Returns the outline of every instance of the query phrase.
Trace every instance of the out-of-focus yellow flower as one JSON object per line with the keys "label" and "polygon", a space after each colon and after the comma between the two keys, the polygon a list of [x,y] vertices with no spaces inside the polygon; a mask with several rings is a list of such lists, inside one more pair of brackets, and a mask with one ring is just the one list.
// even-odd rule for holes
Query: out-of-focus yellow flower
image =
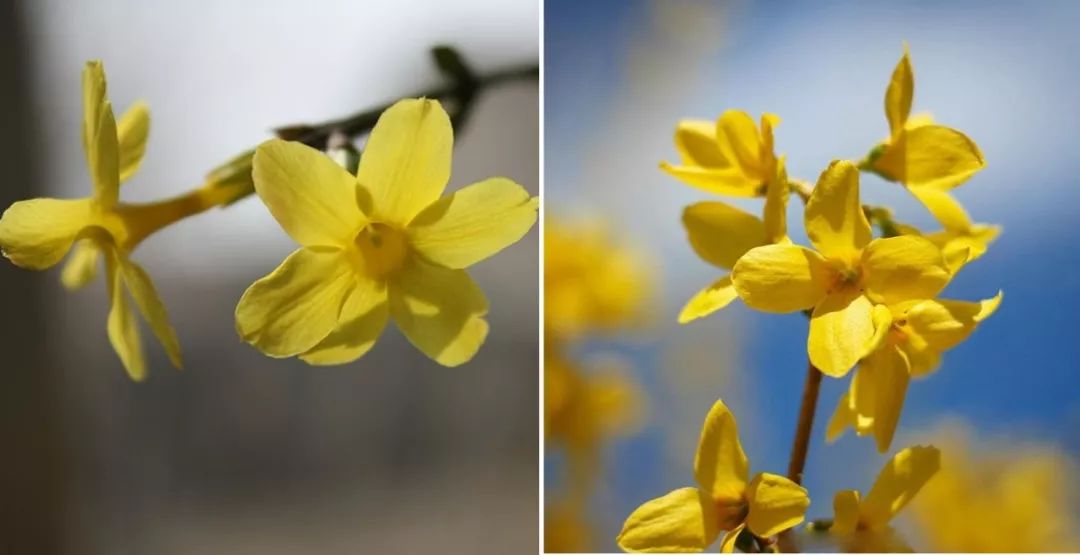
{"label": "out-of-focus yellow flower", "polygon": [[875,336],[872,342],[875,346],[869,354],[861,360],[847,391],[840,399],[827,427],[827,440],[832,442],[849,427],[853,427],[859,436],[873,434],[879,452],[885,453],[891,444],[911,377],[922,377],[935,370],[940,364],[942,354],[965,340],[980,323],[996,311],[1003,297],[1000,292],[995,297],[978,302],[970,302],[940,299],[902,302],[887,306],[879,305],[874,307]]}
{"label": "out-of-focus yellow flower", "polygon": [[653,280],[640,254],[615,243],[601,225],[595,223],[570,225],[549,217],[545,223],[544,318],[547,338],[559,340],[575,337],[587,331],[608,331],[637,323],[652,293]]}
{"label": "out-of-focus yellow flower", "polygon": [[742,111],[730,110],[723,113],[715,123],[699,120],[683,120],[678,123],[674,139],[682,161],[678,166],[663,161],[660,168],[685,183],[708,192],[735,197],[757,197],[766,195],[767,184],[777,177],[779,161],[775,155],[773,129],[781,121],[773,114],[761,115],[760,131],[750,115]]}
{"label": "out-of-focus yellow flower", "polygon": [[789,244],[767,245],[751,249],[736,262],[731,278],[739,297],[751,307],[766,312],[785,313],[813,308],[808,339],[808,352],[811,362],[826,375],[842,377],[861,359],[873,350],[875,330],[872,317],[874,304],[890,305],[914,300],[933,299],[952,278],[939,248],[925,238],[908,236],[872,239],[871,230],[859,199],[859,175],[855,165],[846,161],[834,161],[821,175],[805,207],[805,225],[809,239],[817,250]]}
{"label": "out-of-focus yellow flower", "polygon": [[[740,257],[752,248],[769,244],[787,244],[786,213],[789,190],[783,158],[778,163],[778,173],[767,182],[766,199],[763,218],[759,218],[725,203],[716,201],[701,202],[687,207],[684,211],[682,220],[691,246],[702,259],[725,270],[731,270]],[[678,321],[683,324],[708,315],[725,307],[738,297],[730,275],[724,275],[691,298],[679,314]]]}
{"label": "out-of-focus yellow flower", "polygon": [[60,278],[68,289],[80,288],[94,279],[99,259],[104,258],[111,305],[107,326],[110,342],[131,378],[137,381],[145,378],[147,370],[138,326],[128,294],[163,346],[171,362],[178,368],[182,365],[179,344],[155,287],[144,270],[129,258],[130,253],[147,237],[159,229],[217,204],[217,195],[205,188],[169,200],[144,204],[130,204],[119,201],[120,184],[132,176],[140,166],[146,148],[150,119],[146,105],[141,102],[135,104],[116,122],[107,93],[106,77],[101,61],[87,62],[82,78],[84,118],[82,124],[82,140],[93,187],[92,197],[82,199],[62,199],[42,198],[16,202],[5,211],[0,221],[0,249],[15,265],[32,270],[45,270],[55,265],[75,246]]}
{"label": "out-of-focus yellow flower", "polygon": [[847,552],[882,552],[911,551],[893,531],[889,524],[896,515],[938,471],[940,464],[940,452],[935,447],[915,446],[900,451],[885,465],[865,498],[861,498],[857,490],[839,491],[834,498],[834,518],[830,530]]}
{"label": "out-of-focus yellow flower", "polygon": [[727,531],[721,543],[721,550],[726,553],[733,552],[738,535],[745,529],[761,539],[771,537],[802,522],[810,502],[806,490],[785,477],[768,473],[759,473],[749,481],[748,461],[740,445],[735,418],[721,400],[717,401],[706,417],[695,458],[694,471],[698,486],[677,489],[662,497],[645,502],[628,517],[617,539],[619,547],[630,552],[701,552],[716,540],[721,531]]}
{"label": "out-of-focus yellow flower", "polygon": [[899,182],[908,187],[929,187],[940,190],[952,189],[986,166],[982,154],[973,141],[958,130],[935,124],[929,116],[909,118],[914,92],[914,76],[906,44],[905,51],[894,71],[885,95],[885,109],[891,136],[872,150],[862,166],[889,180]]}
{"label": "out-of-focus yellow flower", "polygon": [[954,273],[967,263],[975,260],[985,253],[990,243],[996,239],[1001,231],[1001,226],[995,225],[973,223],[963,206],[948,192],[930,187],[908,188],[927,208],[943,227],[943,230],[922,235],[941,248],[947,261],[955,261],[949,265]]}
{"label": "out-of-focus yellow flower", "polygon": [[252,164],[256,192],[283,229],[301,246],[272,273],[254,283],[243,295],[236,309],[237,329],[243,339],[271,357],[298,357],[314,365],[342,364],[359,358],[374,345],[391,315],[410,342],[430,358],[447,367],[470,361],[487,336],[487,300],[464,269],[517,241],[535,224],[538,201],[510,179],[492,178],[441,197],[450,175],[453,136],[449,117],[437,101],[425,99],[402,100],[383,113],[368,139],[355,177],[318,151],[301,144],[274,139],[259,145]]}
{"label": "out-of-focus yellow flower", "polygon": [[1080,517],[1077,513],[1077,465],[1056,448],[1037,444],[1017,445],[1014,441],[1000,448],[971,449],[965,433],[950,429],[941,440],[947,445],[939,475],[927,485],[912,505],[909,513],[928,550],[942,552],[1080,552]]}
{"label": "out-of-focus yellow flower", "polygon": [[584,553],[592,550],[593,542],[593,534],[590,526],[585,516],[578,505],[556,504],[545,508],[544,526],[544,538],[543,553]]}

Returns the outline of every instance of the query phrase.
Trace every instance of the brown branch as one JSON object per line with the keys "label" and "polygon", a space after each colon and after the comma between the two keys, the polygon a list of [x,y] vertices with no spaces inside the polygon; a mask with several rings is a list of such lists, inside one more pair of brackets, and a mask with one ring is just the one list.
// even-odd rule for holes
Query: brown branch
{"label": "brown branch", "polygon": [[[822,379],[822,374],[812,363],[808,362],[807,367],[807,372],[795,434],[788,467],[787,477],[801,486],[803,477],[816,410]],[[785,552],[798,552],[791,530],[787,530],[780,534],[779,543],[781,550]]]}

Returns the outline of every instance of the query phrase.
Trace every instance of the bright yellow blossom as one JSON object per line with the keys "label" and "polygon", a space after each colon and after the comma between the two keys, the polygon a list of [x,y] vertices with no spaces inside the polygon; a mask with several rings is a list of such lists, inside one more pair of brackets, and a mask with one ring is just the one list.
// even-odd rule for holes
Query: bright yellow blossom
{"label": "bright yellow blossom", "polygon": [[205,188],[169,200],[144,204],[131,204],[118,201],[120,184],[132,176],[141,165],[149,130],[149,113],[145,103],[136,103],[116,122],[107,96],[105,72],[100,61],[90,61],[83,71],[83,106],[82,139],[93,186],[93,196],[83,199],[60,199],[42,198],[17,202],[7,209],[0,220],[0,246],[5,256],[18,266],[37,271],[55,266],[74,246],[74,250],[62,274],[62,283],[71,290],[81,287],[95,278],[98,259],[104,258],[111,304],[107,328],[112,346],[133,379],[142,380],[147,371],[137,323],[127,293],[133,298],[135,306],[147,321],[174,365],[180,368],[181,358],[177,337],[167,318],[166,311],[147,273],[129,258],[129,254],[149,235],[167,225],[221,203],[220,194]]}
{"label": "bright yellow blossom", "polygon": [[684,120],[679,122],[674,139],[682,161],[678,166],[663,161],[660,168],[685,183],[708,192],[735,197],[754,197],[765,196],[767,184],[777,176],[779,161],[774,152],[773,128],[779,124],[779,118],[772,114],[762,114],[759,128],[750,115],[742,111],[730,110],[723,113],[716,123],[698,120]]}
{"label": "bright yellow blossom", "polygon": [[827,441],[834,441],[849,427],[853,427],[859,436],[874,434],[879,453],[888,450],[897,425],[910,379],[926,376],[940,365],[942,354],[965,340],[981,322],[993,314],[1000,304],[1003,295],[999,292],[995,297],[978,302],[970,302],[940,299],[901,302],[889,306],[877,305],[874,311],[875,334],[873,350],[862,359],[846,393],[841,398],[828,425]]}
{"label": "bright yellow blossom", "polygon": [[1001,231],[1001,227],[996,225],[973,223],[963,206],[948,192],[930,187],[908,188],[927,208],[943,227],[941,231],[921,234],[941,248],[947,260],[956,260],[953,269],[954,273],[965,264],[982,256]]}
{"label": "bright yellow blossom", "polygon": [[737,537],[745,528],[759,538],[771,537],[802,522],[810,502],[805,489],[785,477],[768,473],[759,473],[749,481],[748,461],[741,446],[734,417],[722,401],[717,401],[706,417],[695,458],[694,471],[698,487],[680,488],[640,506],[627,519],[616,541],[623,550],[631,552],[701,552],[716,540],[721,531],[727,531],[721,543],[721,550],[726,553],[733,552]]}
{"label": "bright yellow blossom", "polygon": [[833,377],[841,377],[873,349],[874,328],[872,316],[874,303],[890,304],[933,298],[947,284],[951,277],[939,248],[923,237],[907,236],[872,239],[871,230],[859,199],[858,170],[851,162],[835,160],[822,174],[807,203],[804,216],[807,233],[816,250],[789,244],[767,245],[751,249],[736,262],[731,278],[739,297],[751,307],[768,312],[783,313],[813,308],[808,339],[808,352],[811,362],[822,372]]}
{"label": "bright yellow blossom", "polygon": [[947,429],[940,440],[947,445],[938,476],[926,486],[912,505],[909,513],[928,550],[943,552],[1080,552],[1080,514],[1077,509],[1080,498],[1076,476],[1080,467],[1055,446],[1010,441],[1006,444],[971,448],[965,430]]}
{"label": "bright yellow blossom", "polygon": [[838,492],[834,499],[834,518],[830,531],[848,552],[879,552],[910,551],[893,532],[889,523],[912,499],[935,474],[940,466],[940,453],[938,449],[928,446],[914,446],[900,451],[885,465],[865,498],[861,498],[857,490],[846,490]]}
{"label": "bright yellow blossom", "polygon": [[300,245],[277,269],[248,288],[236,308],[236,326],[242,338],[273,358],[297,356],[312,365],[345,364],[362,356],[373,346],[391,316],[412,344],[432,359],[448,367],[470,361],[488,333],[486,298],[464,269],[519,240],[535,224],[538,200],[507,178],[491,178],[440,198],[450,176],[453,137],[449,117],[436,100],[410,99],[398,102],[381,115],[367,142],[355,177],[325,155],[303,144],[273,139],[258,146],[253,160],[255,191],[284,230]]}
{"label": "bright yellow blossom", "polygon": [[889,180],[899,182],[913,191],[923,187],[943,191],[957,187],[985,166],[983,155],[971,139],[955,129],[935,124],[929,116],[909,117],[914,93],[914,77],[907,47],[893,73],[885,95],[885,110],[890,130],[890,137],[873,149],[863,166]]}

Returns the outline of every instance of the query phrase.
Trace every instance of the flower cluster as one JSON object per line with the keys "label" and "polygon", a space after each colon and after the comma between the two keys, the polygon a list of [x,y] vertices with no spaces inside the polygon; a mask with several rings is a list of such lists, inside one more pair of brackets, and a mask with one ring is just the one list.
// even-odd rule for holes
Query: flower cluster
{"label": "flower cluster", "polygon": [[[910,380],[930,374],[940,366],[943,352],[965,340],[1001,303],[1001,294],[976,302],[941,299],[939,295],[962,268],[984,254],[1000,230],[995,226],[974,223],[950,192],[986,166],[976,144],[960,131],[934,123],[930,116],[910,116],[915,78],[906,47],[885,92],[885,111],[890,135],[859,161],[832,160],[813,186],[788,176],[784,157],[775,152],[774,132],[780,121],[776,115],[762,114],[759,124],[743,111],[726,111],[714,122],[687,120],[679,122],[674,136],[680,163],[661,163],[661,169],[690,186],[723,196],[765,199],[761,217],[717,200],[687,206],[682,219],[691,248],[703,259],[726,273],[691,298],[677,317],[684,324],[716,312],[738,299],[753,309],[773,313],[803,312],[810,318],[806,349],[812,372],[839,379],[854,374],[827,427],[830,442],[851,427],[858,436],[872,435],[880,453],[890,449]],[[680,490],[643,505],[628,518],[618,544],[627,551],[701,551],[726,529],[722,550],[768,548],[773,536],[801,522],[810,500],[798,485],[801,469],[787,478],[766,474],[746,483],[746,462],[735,437],[734,420],[720,402],[708,416],[694,468],[700,487]],[[913,447],[897,452],[863,500],[855,490],[838,493],[832,532],[852,549],[890,550],[900,545],[886,524],[939,468],[939,452],[933,447]],[[891,209],[863,204],[860,179],[867,172],[905,187],[944,228],[927,233],[894,219]],[[804,202],[803,222],[809,246],[795,244],[787,234],[786,207],[792,192]],[[740,543],[735,536],[745,527],[753,540]]]}

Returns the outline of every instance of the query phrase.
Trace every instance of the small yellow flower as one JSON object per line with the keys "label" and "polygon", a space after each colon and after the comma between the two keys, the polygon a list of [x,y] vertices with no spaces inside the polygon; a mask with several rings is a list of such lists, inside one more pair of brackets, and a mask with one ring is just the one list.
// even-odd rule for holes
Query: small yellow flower
{"label": "small yellow flower", "polygon": [[849,427],[853,427],[859,436],[873,433],[879,452],[886,452],[889,448],[900,416],[910,377],[922,377],[934,371],[940,364],[943,352],[954,347],[966,339],[980,323],[996,311],[1003,297],[1000,291],[997,296],[978,302],[970,302],[940,299],[902,302],[888,306],[878,305],[874,307],[875,336],[872,342],[876,346],[860,363],[847,392],[841,398],[828,425],[827,441],[834,441]]}
{"label": "small yellow flower", "polygon": [[771,537],[802,522],[810,502],[805,489],[785,477],[768,473],[759,473],[749,482],[748,461],[741,446],[734,417],[722,401],[717,401],[706,417],[695,458],[694,471],[698,486],[678,489],[642,505],[628,517],[617,540],[619,546],[627,552],[701,552],[716,540],[721,531],[727,531],[720,545],[723,552],[733,553],[737,537],[745,528],[759,538]]}
{"label": "small yellow flower", "polygon": [[138,382],[146,376],[146,366],[138,326],[125,291],[130,295],[176,367],[181,367],[180,349],[175,332],[168,321],[166,311],[148,275],[128,256],[142,240],[162,227],[207,208],[211,200],[198,192],[166,201],[147,204],[128,204],[119,201],[120,184],[132,176],[141,165],[149,130],[149,113],[145,103],[136,103],[116,123],[107,93],[105,73],[100,61],[90,61],[83,71],[83,108],[82,139],[93,186],[93,197],[82,199],[62,199],[42,198],[16,202],[0,217],[0,249],[15,265],[32,270],[45,270],[55,265],[74,247],[74,251],[62,273],[62,283],[70,289],[81,288],[95,277],[98,259],[104,257],[111,304],[107,328],[111,344],[131,377]]}
{"label": "small yellow flower", "polygon": [[[723,269],[730,271],[741,257],[752,248],[763,245],[789,243],[786,231],[786,209],[790,190],[782,157],[777,164],[777,174],[766,183],[766,198],[763,218],[759,218],[737,208],[718,201],[701,202],[687,207],[684,211],[682,219],[691,247],[703,260]],[[691,298],[679,314],[678,321],[683,324],[708,315],[725,307],[738,297],[730,275],[724,275]]]}
{"label": "small yellow flower", "polygon": [[784,313],[813,308],[807,342],[810,361],[826,375],[842,377],[871,350],[874,333],[872,315],[874,303],[887,304],[933,298],[947,284],[951,277],[940,250],[926,238],[911,236],[872,239],[871,230],[859,199],[858,169],[851,162],[835,160],[822,174],[807,203],[804,216],[807,233],[816,250],[789,244],[767,245],[751,249],[736,262],[732,275],[733,284],[740,298],[753,308],[767,312]]}
{"label": "small yellow flower", "polygon": [[929,116],[909,117],[914,93],[914,79],[909,54],[905,44],[905,51],[894,71],[885,96],[885,109],[891,136],[873,150],[863,165],[888,180],[899,182],[910,188],[927,187],[939,190],[948,190],[956,187],[985,167],[985,161],[976,144],[964,134],[952,128],[934,124]]}
{"label": "small yellow flower", "polygon": [[777,176],[779,162],[774,152],[773,128],[779,124],[779,118],[772,114],[762,114],[759,129],[750,115],[742,111],[730,110],[723,113],[716,123],[698,120],[684,120],[678,123],[674,139],[682,161],[678,166],[663,161],[660,168],[685,183],[708,192],[735,197],[754,197],[765,196],[766,186]]}
{"label": "small yellow flower", "polygon": [[899,451],[883,468],[866,497],[861,499],[858,490],[846,490],[838,492],[834,499],[834,519],[830,530],[848,552],[877,552],[910,551],[894,534],[889,524],[896,515],[936,473],[940,466],[940,453],[937,448],[926,446],[915,446]]}
{"label": "small yellow flower", "polygon": [[258,146],[252,166],[256,192],[283,229],[300,245],[277,269],[248,288],[236,308],[236,326],[243,339],[271,357],[296,357],[315,365],[343,364],[359,358],[373,346],[391,316],[412,344],[432,359],[445,366],[457,366],[473,358],[488,333],[486,298],[464,269],[519,240],[536,222],[538,200],[507,178],[490,178],[441,198],[450,175],[453,136],[449,117],[436,100],[410,99],[398,102],[383,113],[368,139],[355,178],[319,151],[298,143],[273,139]]}

